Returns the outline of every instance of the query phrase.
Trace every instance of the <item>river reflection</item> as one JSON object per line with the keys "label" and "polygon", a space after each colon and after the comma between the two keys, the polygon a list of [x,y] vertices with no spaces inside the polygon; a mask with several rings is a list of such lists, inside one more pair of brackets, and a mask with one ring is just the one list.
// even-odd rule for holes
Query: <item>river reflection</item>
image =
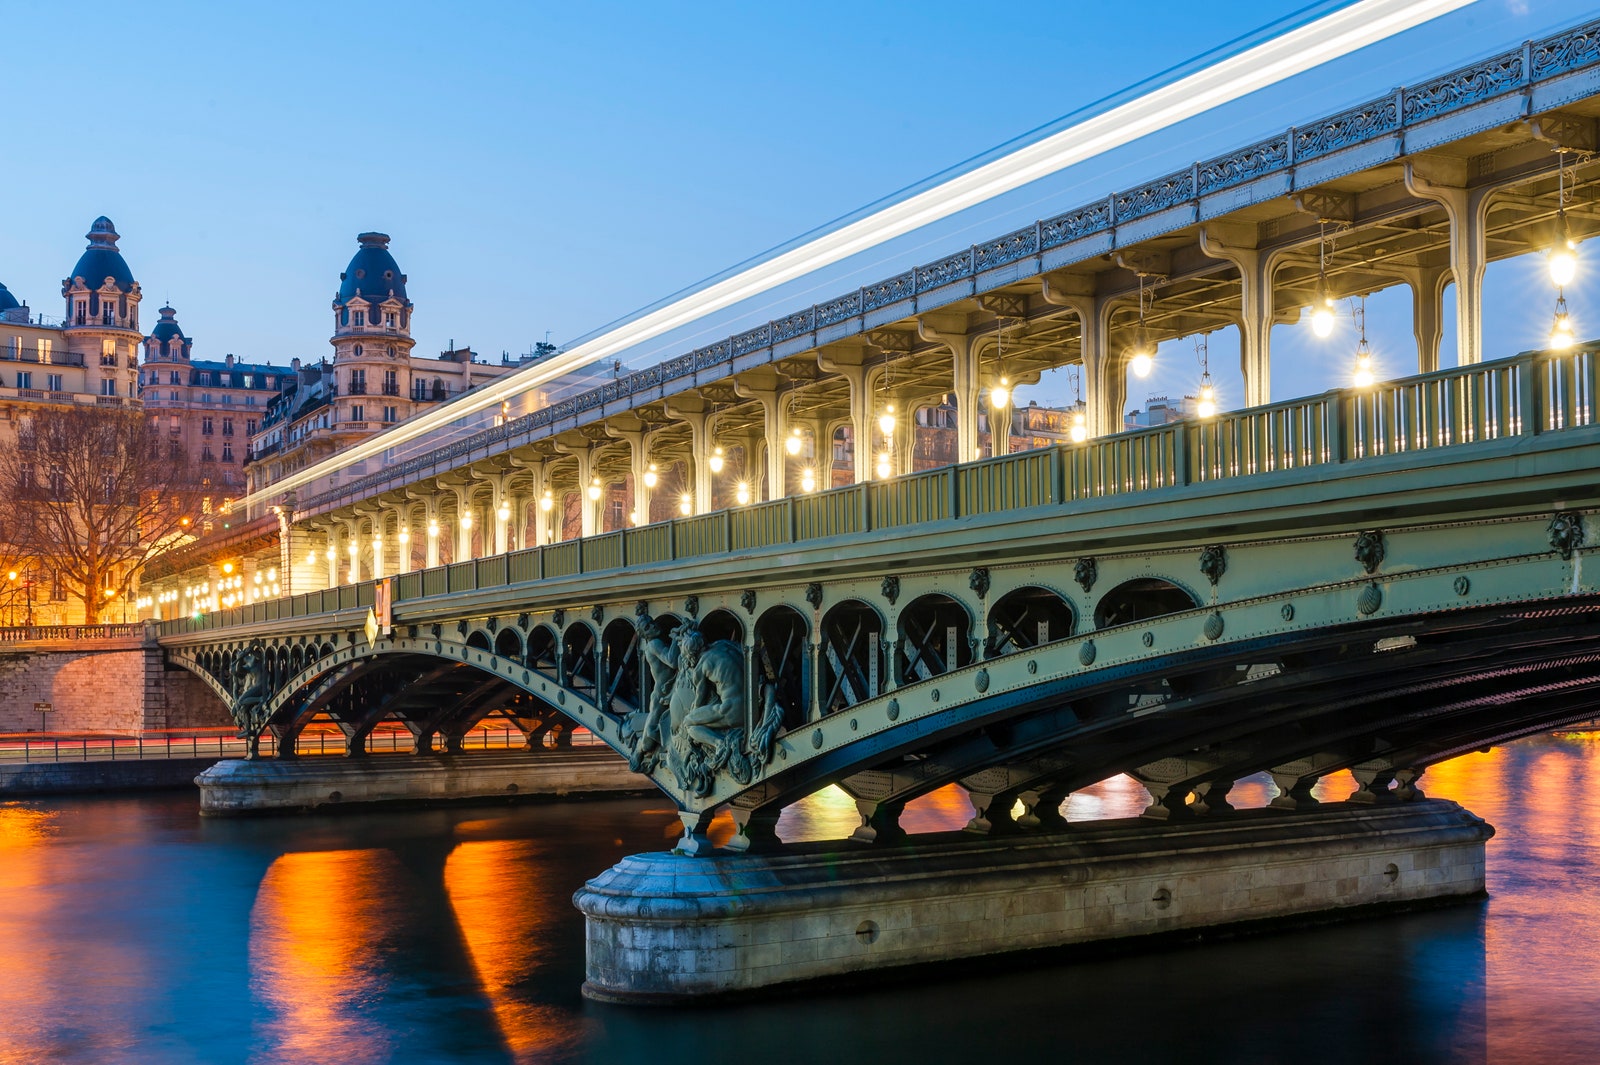
{"label": "river reflection", "polygon": [[[779,1063],[1045,1059],[1064,1062],[1591,1062],[1600,1059],[1600,755],[1600,742],[1543,738],[1436,767],[1422,781],[1429,794],[1459,799],[1500,829],[1490,846],[1491,902],[1284,934],[1120,956],[947,968],[920,982],[889,982],[720,1008],[623,1009],[582,1002],[583,926],[569,898],[582,881],[629,853],[666,846],[679,822],[659,799],[201,823],[190,796],[0,803],[0,1063],[343,1063],[524,1062]],[[853,801],[831,789],[786,812],[778,830],[787,839],[842,838],[859,823]],[[1064,810],[1074,821],[1134,815],[1146,804],[1143,790],[1122,777],[1072,795]],[[912,832],[960,829],[972,814],[959,789],[943,789],[910,806],[901,822]],[[1242,781],[1229,796],[1238,806],[1264,805],[1273,789],[1265,778]],[[1348,776],[1323,782],[1321,796],[1340,799],[1354,787]]]}

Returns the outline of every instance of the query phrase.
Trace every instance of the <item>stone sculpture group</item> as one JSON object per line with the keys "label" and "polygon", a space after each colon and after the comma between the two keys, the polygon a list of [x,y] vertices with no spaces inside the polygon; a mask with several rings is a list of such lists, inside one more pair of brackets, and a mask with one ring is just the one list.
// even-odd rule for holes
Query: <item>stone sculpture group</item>
{"label": "stone sculpture group", "polygon": [[744,651],[730,640],[707,642],[695,621],[685,622],[669,634],[655,618],[641,622],[638,647],[652,680],[642,708],[630,716],[626,732],[631,747],[630,765],[636,772],[649,773],[664,762],[672,771],[680,787],[697,796],[710,794],[717,774],[725,768],[738,783],[747,785],[769,760],[783,714],[773,685],[763,685],[759,718],[747,732]]}

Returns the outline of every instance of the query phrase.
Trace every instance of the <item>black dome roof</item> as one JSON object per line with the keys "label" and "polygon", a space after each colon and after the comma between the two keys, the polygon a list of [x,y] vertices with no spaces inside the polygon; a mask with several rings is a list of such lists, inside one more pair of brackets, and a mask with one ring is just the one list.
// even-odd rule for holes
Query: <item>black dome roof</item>
{"label": "black dome roof", "polygon": [[389,237],[383,233],[367,232],[357,236],[360,248],[342,274],[336,302],[345,303],[358,295],[375,303],[380,303],[392,296],[404,303],[407,299],[405,286],[406,278],[388,249]]}
{"label": "black dome roof", "polygon": [[151,338],[159,342],[165,342],[175,339],[187,339],[182,332],[181,328],[175,320],[175,310],[168,305],[159,309],[160,320],[152,330]]}
{"label": "black dome roof", "polygon": [[98,289],[108,277],[114,281],[118,289],[129,293],[134,285],[134,279],[128,266],[117,248],[118,235],[111,220],[103,215],[93,222],[87,237],[89,245],[74,267],[68,279],[81,278],[90,289]]}
{"label": "black dome roof", "polygon": [[18,308],[22,305],[18,301],[9,291],[2,282],[0,285],[0,312]]}

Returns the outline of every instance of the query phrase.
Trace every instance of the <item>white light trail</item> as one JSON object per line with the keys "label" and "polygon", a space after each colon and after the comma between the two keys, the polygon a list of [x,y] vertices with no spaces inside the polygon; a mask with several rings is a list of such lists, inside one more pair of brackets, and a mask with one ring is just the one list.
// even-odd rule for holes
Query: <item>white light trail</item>
{"label": "white light trail", "polygon": [[524,393],[572,371],[618,353],[803,276],[1084,161],[1471,4],[1476,0],[1362,0],[1011,152],[656,309],[562,353],[503,376],[458,401],[429,412],[281,480],[235,503],[240,506],[265,501]]}

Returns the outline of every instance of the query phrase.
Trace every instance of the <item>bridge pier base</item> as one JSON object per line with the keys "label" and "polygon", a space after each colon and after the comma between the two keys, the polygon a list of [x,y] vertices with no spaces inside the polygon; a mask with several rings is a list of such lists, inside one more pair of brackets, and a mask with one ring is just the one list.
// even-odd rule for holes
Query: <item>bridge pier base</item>
{"label": "bridge pier base", "polygon": [[1063,832],[974,838],[970,834],[911,837],[895,847],[863,847],[843,842],[793,845],[780,854],[717,854],[705,858],[656,853],[631,856],[591,881],[574,896],[587,925],[587,997],[626,1002],[690,999],[748,992],[775,985],[1115,939],[1171,935],[1482,896],[1485,885],[1485,843],[1494,829],[1453,802],[1429,800],[1372,806],[1332,804],[1306,811],[1245,810],[1221,820],[1201,818],[1161,823],[1138,819],[1075,824]]}
{"label": "bridge pier base", "polygon": [[652,781],[631,771],[626,762],[607,748],[569,749],[534,752],[477,752],[455,756],[384,754],[351,759],[340,757],[309,757],[220,761],[194,778],[200,790],[200,813],[209,816],[233,816],[377,804],[429,804],[496,799],[654,792]]}

